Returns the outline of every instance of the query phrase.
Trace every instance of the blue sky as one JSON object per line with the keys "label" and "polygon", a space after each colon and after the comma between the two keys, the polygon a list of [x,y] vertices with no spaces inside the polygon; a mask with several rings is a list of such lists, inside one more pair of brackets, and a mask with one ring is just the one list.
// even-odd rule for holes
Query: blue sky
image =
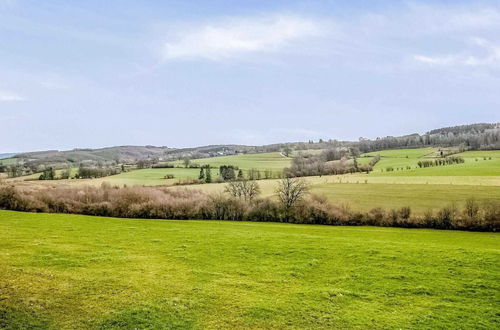
{"label": "blue sky", "polygon": [[433,128],[476,122],[500,122],[500,3],[496,1],[133,1],[50,1],[0,0],[0,152],[122,145],[163,145],[177,147],[224,143],[261,144],[324,138],[351,139],[422,132]]}

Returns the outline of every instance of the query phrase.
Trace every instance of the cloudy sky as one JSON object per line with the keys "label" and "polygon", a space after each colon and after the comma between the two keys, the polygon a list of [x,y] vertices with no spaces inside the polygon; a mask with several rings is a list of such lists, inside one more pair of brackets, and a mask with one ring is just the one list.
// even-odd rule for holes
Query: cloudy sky
{"label": "cloudy sky", "polygon": [[163,145],[177,147],[224,143],[259,144],[324,138],[353,139],[427,131],[432,128],[477,122],[500,122],[500,1],[316,1],[131,1],[58,1],[0,0],[0,153],[36,150],[121,145]]}

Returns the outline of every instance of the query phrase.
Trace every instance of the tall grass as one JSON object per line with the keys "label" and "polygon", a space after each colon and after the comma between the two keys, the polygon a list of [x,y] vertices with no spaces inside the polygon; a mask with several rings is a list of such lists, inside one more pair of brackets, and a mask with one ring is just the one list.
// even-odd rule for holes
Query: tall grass
{"label": "tall grass", "polygon": [[422,216],[412,215],[410,207],[387,210],[378,207],[366,212],[353,211],[349,205],[335,205],[328,202],[324,196],[311,195],[291,208],[286,207],[274,199],[261,199],[247,200],[231,197],[225,194],[209,194],[194,190],[174,190],[162,187],[113,187],[105,183],[101,187],[43,187],[33,188],[6,186],[0,187],[0,208],[12,210],[35,212],[70,213],[100,216],[106,216],[130,218],[181,219],[231,220],[286,222],[308,224],[341,225],[364,225],[418,228],[429,228],[483,231],[498,231],[500,227],[500,206],[499,202],[479,203],[472,199],[468,200],[462,210],[456,205],[445,205],[437,211],[430,210]]}

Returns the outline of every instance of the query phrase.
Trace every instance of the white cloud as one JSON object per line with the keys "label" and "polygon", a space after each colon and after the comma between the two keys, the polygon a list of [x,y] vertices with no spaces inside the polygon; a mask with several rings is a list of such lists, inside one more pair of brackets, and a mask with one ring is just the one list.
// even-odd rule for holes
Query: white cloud
{"label": "white cloud", "polygon": [[235,56],[243,53],[275,51],[288,45],[293,42],[310,37],[320,35],[322,31],[320,24],[315,21],[295,16],[277,16],[273,17],[253,19],[245,18],[234,19],[203,26],[191,31],[185,32],[178,36],[178,40],[168,42],[164,45],[162,55],[165,60],[188,58],[202,58],[212,60],[218,60]]}
{"label": "white cloud", "polygon": [[500,46],[492,44],[492,43],[484,39],[478,38],[473,38],[472,43],[477,47],[476,51],[482,51],[483,55],[462,54],[444,55],[434,56],[414,55],[413,59],[419,62],[431,65],[446,66],[467,66],[478,67],[480,66],[493,68],[500,67]]}
{"label": "white cloud", "polygon": [[25,98],[21,96],[18,94],[8,91],[0,91],[0,102],[12,102],[25,101]]}

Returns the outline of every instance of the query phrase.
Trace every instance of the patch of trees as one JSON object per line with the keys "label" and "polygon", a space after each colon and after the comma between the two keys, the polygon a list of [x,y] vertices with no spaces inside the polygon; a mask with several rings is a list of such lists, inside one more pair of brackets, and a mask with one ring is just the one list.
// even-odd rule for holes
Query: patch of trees
{"label": "patch of trees", "polygon": [[80,179],[88,179],[99,178],[108,176],[118,174],[120,173],[120,169],[116,167],[91,167],[83,166],[81,165],[78,169],[78,171],[75,177],[75,178]]}
{"label": "patch of trees", "polygon": [[26,169],[21,165],[9,165],[11,166],[6,166],[5,171],[5,172],[9,178],[12,178],[19,177],[25,174],[26,173]]}
{"label": "patch of trees", "polygon": [[389,136],[372,140],[360,138],[357,146],[358,146],[361,152],[368,152],[387,149],[406,148],[413,148],[433,146],[449,147],[454,146],[460,146],[467,150],[485,150],[500,149],[500,124],[480,124],[465,125],[443,128],[430,131],[422,135],[414,134],[396,137]]}
{"label": "patch of trees", "polygon": [[240,198],[246,201],[251,201],[255,198],[260,194],[260,187],[256,181],[248,180],[241,180],[239,181],[235,181],[229,182],[225,188],[225,192],[231,196],[236,198]]}
{"label": "patch of trees", "polygon": [[[359,164],[356,158],[359,152],[356,148],[345,149],[341,148],[339,149],[333,149],[325,151],[318,155],[300,154],[292,159],[292,163],[291,167],[285,169],[285,175],[295,177],[310,176],[333,175],[360,172],[370,172],[372,169],[372,165],[368,164]],[[338,157],[342,157],[341,159],[337,160]],[[352,156],[351,160],[348,156]]]}
{"label": "patch of trees", "polygon": [[60,186],[52,188],[44,187],[31,190],[27,188],[18,188],[6,185],[0,186],[0,209],[35,212],[69,213],[130,218],[163,219],[192,219],[266,221],[331,225],[361,225],[469,230],[480,231],[500,231],[500,203],[491,201],[480,203],[470,198],[461,208],[454,204],[446,205],[437,210],[429,210],[422,215],[413,215],[410,207],[386,210],[382,208],[374,208],[367,212],[353,211],[349,206],[331,204],[322,196],[312,195],[307,192],[307,187],[296,178],[289,178],[282,181],[276,191],[279,198],[258,198],[259,190],[255,182],[240,182],[241,186],[228,189],[226,194],[211,195],[195,190],[175,190],[162,187],[129,187],[119,188],[104,184],[100,187],[89,187],[81,188]]}
{"label": "patch of trees", "polygon": [[51,167],[48,168],[44,170],[43,171],[39,178],[39,180],[54,180],[56,176],[55,170]]}
{"label": "patch of trees", "polygon": [[150,168],[154,165],[154,161],[150,160],[138,160],[137,162],[136,160],[136,165],[137,169],[141,169]]}
{"label": "patch of trees", "polygon": [[380,160],[381,159],[380,155],[376,155],[371,161],[370,159],[369,166],[373,168]]}
{"label": "patch of trees", "polygon": [[459,164],[463,163],[466,161],[461,157],[457,157],[453,156],[451,157],[441,158],[433,160],[426,160],[420,161],[417,163],[418,167],[423,168],[438,166],[448,165]]}
{"label": "patch of trees", "polygon": [[207,183],[211,183],[212,181],[212,177],[210,165],[203,165],[200,169],[199,180],[202,184],[203,182]]}
{"label": "patch of trees", "polygon": [[231,181],[236,179],[236,172],[234,171],[238,170],[238,168],[234,166],[230,165],[223,165],[219,167],[219,172],[220,178],[224,181]]}
{"label": "patch of trees", "polygon": [[159,164],[154,164],[150,167],[155,168],[174,168],[174,165],[170,163],[157,163]]}

